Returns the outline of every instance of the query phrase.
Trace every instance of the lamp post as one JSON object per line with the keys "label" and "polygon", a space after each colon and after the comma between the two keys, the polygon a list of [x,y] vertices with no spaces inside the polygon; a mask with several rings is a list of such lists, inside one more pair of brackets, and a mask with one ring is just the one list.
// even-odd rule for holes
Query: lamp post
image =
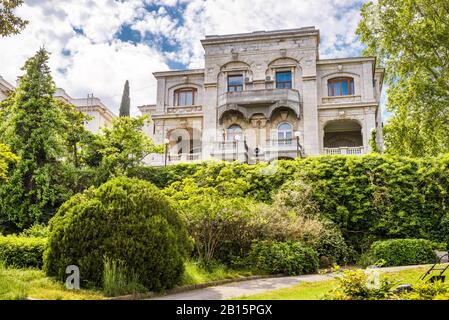
{"label": "lamp post", "polygon": [[296,138],[297,146],[296,144],[297,150],[297,158],[300,154],[300,144],[299,139],[301,135],[301,132],[297,131],[296,132],[295,130],[294,135]]}
{"label": "lamp post", "polygon": [[238,148],[238,144],[240,140],[240,135],[235,135],[234,138],[236,145],[236,152],[237,162],[239,159]]}
{"label": "lamp post", "polygon": [[166,167],[167,163],[168,147],[170,141],[168,141],[170,140],[166,138],[165,140],[164,138],[165,152],[165,157],[164,164]]}
{"label": "lamp post", "polygon": [[260,162],[259,161],[258,157],[259,155],[260,150],[259,147],[256,147],[254,150],[256,157],[256,163]]}

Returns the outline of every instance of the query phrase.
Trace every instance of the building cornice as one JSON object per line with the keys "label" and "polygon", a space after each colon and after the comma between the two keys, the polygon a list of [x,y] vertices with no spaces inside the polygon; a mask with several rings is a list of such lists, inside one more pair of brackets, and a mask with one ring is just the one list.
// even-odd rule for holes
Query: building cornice
{"label": "building cornice", "polygon": [[219,44],[228,43],[243,42],[266,40],[272,40],[288,38],[290,39],[295,38],[300,38],[308,36],[315,36],[319,39],[319,30],[314,27],[306,27],[302,28],[290,29],[285,30],[265,31],[257,31],[249,33],[234,34],[226,35],[206,35],[205,39],[201,40],[203,46]]}
{"label": "building cornice", "polygon": [[325,59],[321,59],[317,61],[317,65],[338,64],[352,63],[363,62],[371,62],[375,63],[376,61],[376,57],[347,57],[349,58],[345,58]]}
{"label": "building cornice", "polygon": [[154,77],[158,78],[163,77],[179,76],[198,75],[204,75],[205,70],[203,69],[192,69],[190,70],[179,70],[167,71],[155,72],[153,73]]}

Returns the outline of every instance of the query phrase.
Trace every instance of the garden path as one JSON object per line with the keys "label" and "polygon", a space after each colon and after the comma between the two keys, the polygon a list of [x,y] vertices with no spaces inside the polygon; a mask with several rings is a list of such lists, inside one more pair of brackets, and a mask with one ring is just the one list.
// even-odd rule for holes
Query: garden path
{"label": "garden path", "polygon": [[[252,295],[261,293],[268,291],[295,286],[302,282],[316,282],[331,279],[337,275],[333,274],[309,274],[311,275],[306,275],[286,277],[266,278],[246,281],[236,282],[206,288],[188,291],[150,298],[150,300],[223,300],[246,295]],[[379,268],[383,271],[388,272],[397,271],[416,268],[420,266],[402,266],[396,267]]]}

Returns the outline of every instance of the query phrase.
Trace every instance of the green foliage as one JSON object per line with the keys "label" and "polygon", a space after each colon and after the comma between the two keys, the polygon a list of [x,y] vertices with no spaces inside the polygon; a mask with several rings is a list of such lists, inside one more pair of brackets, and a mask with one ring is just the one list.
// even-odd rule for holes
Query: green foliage
{"label": "green foliage", "polygon": [[12,153],[9,147],[5,145],[0,143],[0,182],[1,182],[7,179],[7,175],[10,163],[11,164],[15,163],[20,159],[13,153]]}
{"label": "green foliage", "polygon": [[291,241],[287,242],[257,241],[252,244],[247,260],[247,263],[256,270],[266,273],[273,274],[277,274],[298,275],[316,272],[318,268],[318,255],[316,251],[309,247],[303,245],[298,242]]}
{"label": "green foliage", "polygon": [[0,36],[4,37],[17,34],[21,32],[25,27],[29,22],[20,18],[13,13],[15,9],[23,4],[23,0],[0,0]]}
{"label": "green foliage", "polygon": [[172,287],[180,281],[183,271],[183,262],[192,248],[185,228],[177,212],[167,198],[154,186],[147,182],[123,177],[110,180],[96,189],[91,188],[83,193],[76,195],[62,205],[58,212],[50,222],[50,233],[49,244],[44,256],[44,268],[47,274],[62,280],[65,276],[65,268],[69,265],[77,265],[80,269],[82,285],[90,283],[100,286],[103,281],[103,257],[117,261],[126,261],[128,276],[135,274],[147,289],[157,291]]}
{"label": "green foliage", "polygon": [[409,265],[433,263],[436,261],[436,254],[433,249],[433,244],[431,241],[420,239],[391,239],[393,240],[377,241],[372,244],[369,254],[374,261],[382,260],[384,266],[394,266]]}
{"label": "green foliage", "polygon": [[126,80],[123,91],[122,98],[119,111],[119,116],[121,117],[125,116],[129,117],[130,115],[130,93],[129,82],[130,81]]}
{"label": "green foliage", "polygon": [[43,263],[43,253],[46,247],[47,239],[39,237],[26,237],[10,235],[11,236],[0,236],[0,259],[5,265],[20,268],[34,267],[41,268]]}
{"label": "green foliage", "polygon": [[376,139],[377,135],[377,129],[373,129],[371,132],[371,136],[369,142],[370,147],[372,152],[374,152],[379,153],[380,151],[378,147]]}
{"label": "green foliage", "polygon": [[30,228],[23,230],[20,234],[21,237],[29,237],[48,238],[49,236],[49,227],[43,224],[35,224],[30,227]]}
{"label": "green foliage", "polygon": [[326,295],[325,294],[325,299],[334,300],[368,300],[385,299],[391,296],[391,290],[395,285],[388,277],[382,277],[374,270],[371,272],[363,270],[344,270],[338,278],[338,286]]}
{"label": "green foliage", "polygon": [[149,119],[145,116],[136,118],[126,117],[115,118],[111,128],[103,128],[101,133],[98,137],[96,143],[95,151],[101,159],[99,163],[97,178],[97,183],[105,182],[110,178],[122,175],[126,175],[129,169],[143,164],[143,160],[149,153],[162,152],[162,146],[155,146],[152,141],[142,130],[144,123]]}
{"label": "green foliage", "polygon": [[449,300],[449,285],[440,281],[436,281],[432,283],[430,282],[421,282],[413,285],[413,290],[410,292],[401,294],[394,298],[404,300]]}
{"label": "green foliage", "polygon": [[0,137],[21,160],[13,166],[8,181],[0,186],[0,216],[1,222],[9,224],[17,228],[25,228],[37,221],[42,221],[56,209],[70,194],[61,184],[63,169],[62,159],[65,154],[64,143],[64,116],[58,102],[53,96],[55,88],[48,65],[48,52],[44,49],[40,49],[35,56],[27,60],[24,67],[25,74],[21,77],[19,86],[13,94],[2,107],[4,111],[0,123]]}
{"label": "green foliage", "polygon": [[381,0],[376,2],[372,1],[363,5],[361,12],[362,18],[358,27],[357,33],[367,48],[363,54],[377,57],[380,64],[386,68],[386,78],[389,84],[387,100],[387,109],[393,114],[385,126],[384,131],[386,150],[390,153],[417,157],[442,154],[449,151],[449,106],[447,102],[449,98],[449,56],[445,50],[449,45],[449,3],[445,0],[428,1],[424,0]]}
{"label": "green foliage", "polygon": [[104,259],[103,280],[103,292],[108,296],[117,296],[145,292],[148,290],[143,286],[141,284],[138,275],[132,272],[129,272],[126,263],[122,261],[118,261],[107,258]]}
{"label": "green foliage", "polygon": [[227,198],[220,196],[217,190],[209,187],[198,187],[192,179],[186,179],[181,183],[175,183],[169,188],[163,191],[175,201],[178,209],[181,213],[191,236],[195,242],[196,254],[203,263],[208,264],[214,259],[218,259],[219,255],[217,251],[220,251],[222,260],[228,261],[231,253],[235,254],[242,249],[249,246],[254,236],[254,230],[251,222],[251,202],[243,198]]}
{"label": "green foliage", "polygon": [[[290,198],[298,196],[297,201],[313,201],[305,212],[312,216],[316,207],[320,217],[332,221],[341,231],[348,245],[360,252],[366,252],[374,240],[393,238],[419,238],[437,241],[446,241],[448,232],[436,227],[445,222],[442,218],[448,214],[449,191],[449,156],[420,159],[378,154],[371,154],[363,156],[324,156],[278,162],[277,173],[267,176],[263,171],[269,164],[250,165],[234,163],[202,163],[196,166],[190,165],[170,166],[139,171],[139,175],[158,182],[162,187],[164,183],[180,186],[185,182],[179,182],[187,177],[200,187],[211,188],[229,197],[242,195],[235,186],[242,184],[245,197],[270,204],[274,196],[281,188],[285,189],[285,203],[292,208]],[[299,185],[291,193],[288,189],[292,187],[283,183],[294,181]],[[308,196],[301,200],[302,195]]]}

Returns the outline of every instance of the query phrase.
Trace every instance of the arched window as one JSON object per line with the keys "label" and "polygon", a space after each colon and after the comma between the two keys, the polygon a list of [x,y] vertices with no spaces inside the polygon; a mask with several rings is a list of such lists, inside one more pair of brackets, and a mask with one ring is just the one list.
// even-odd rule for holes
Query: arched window
{"label": "arched window", "polygon": [[239,125],[235,124],[233,125],[231,125],[227,130],[227,136],[226,138],[228,142],[232,142],[235,141],[235,137],[238,135],[242,136],[241,135],[242,133],[242,129]]}
{"label": "arched window", "polygon": [[197,90],[194,88],[181,88],[183,89],[179,89],[174,92],[174,106],[190,106],[195,105],[196,95]]}
{"label": "arched window", "polygon": [[283,145],[287,144],[291,144],[292,139],[293,135],[293,131],[292,126],[290,123],[284,122],[278,125],[278,144],[282,144]]}
{"label": "arched window", "polygon": [[336,78],[330,79],[328,81],[328,96],[341,96],[354,95],[354,79],[349,77],[338,77],[340,78]]}

